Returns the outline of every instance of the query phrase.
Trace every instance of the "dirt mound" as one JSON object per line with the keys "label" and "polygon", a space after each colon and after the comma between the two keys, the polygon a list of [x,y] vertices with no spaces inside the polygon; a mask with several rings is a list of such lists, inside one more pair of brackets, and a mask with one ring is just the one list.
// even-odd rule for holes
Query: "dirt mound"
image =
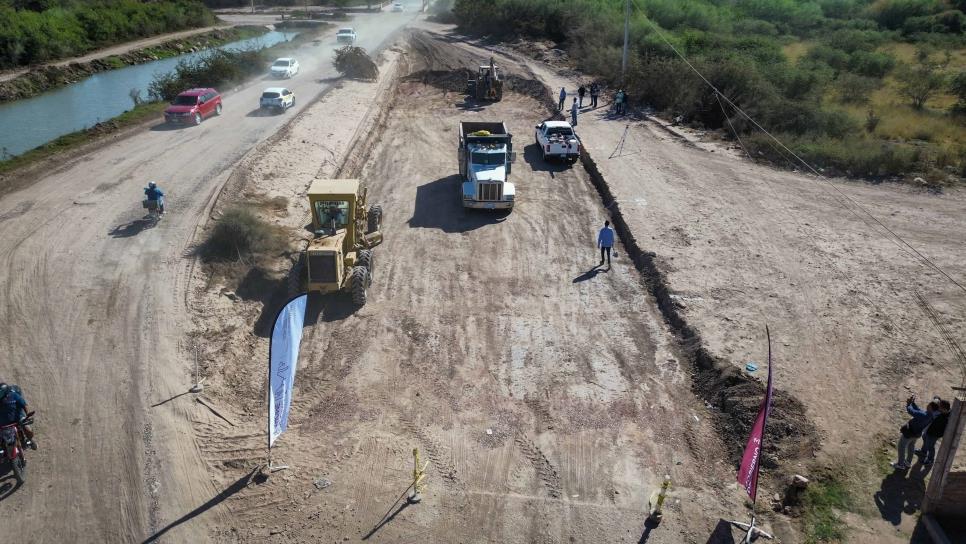
{"label": "dirt mound", "polygon": [[[429,85],[449,91],[463,93],[467,91],[469,79],[474,78],[476,74],[472,70],[463,68],[450,70],[423,70],[415,72],[405,77],[403,81],[414,81]],[[534,98],[555,113],[554,103],[549,89],[539,81],[514,74],[504,75],[504,92],[512,92]]]}
{"label": "dirt mound", "polygon": [[346,77],[363,80],[374,80],[378,78],[378,68],[364,49],[360,47],[350,46],[347,45],[335,51],[334,65],[337,70]]}

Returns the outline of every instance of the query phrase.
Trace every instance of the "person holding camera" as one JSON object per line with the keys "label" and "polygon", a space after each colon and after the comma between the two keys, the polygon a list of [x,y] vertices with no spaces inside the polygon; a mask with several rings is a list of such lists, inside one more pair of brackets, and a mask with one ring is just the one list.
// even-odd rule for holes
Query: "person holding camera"
{"label": "person holding camera", "polygon": [[900,428],[900,437],[898,443],[898,461],[892,465],[896,470],[905,470],[910,468],[915,450],[916,442],[930,424],[939,410],[938,404],[934,401],[929,403],[925,410],[919,408],[915,402],[915,394],[906,400],[906,411],[912,418]]}

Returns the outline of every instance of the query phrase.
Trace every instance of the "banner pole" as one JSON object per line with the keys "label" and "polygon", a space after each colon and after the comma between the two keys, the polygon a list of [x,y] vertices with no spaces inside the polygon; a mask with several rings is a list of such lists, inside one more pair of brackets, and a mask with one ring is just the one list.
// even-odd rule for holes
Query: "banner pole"
{"label": "banner pole", "polygon": [[[746,535],[742,540],[743,544],[750,544],[755,537],[759,536],[769,539],[773,539],[772,535],[762,530],[756,526],[757,502],[757,478],[760,471],[760,462],[756,462],[754,466],[754,479],[753,492],[751,496],[752,500],[752,516],[750,524],[736,521],[728,522],[746,531]],[[764,441],[767,419],[771,409],[771,400],[770,396],[772,385],[772,351],[770,337],[770,330],[766,323],[767,354],[768,368],[768,382],[766,386],[766,398],[762,408],[764,412],[762,422],[761,436],[759,449],[760,453],[764,451]]]}

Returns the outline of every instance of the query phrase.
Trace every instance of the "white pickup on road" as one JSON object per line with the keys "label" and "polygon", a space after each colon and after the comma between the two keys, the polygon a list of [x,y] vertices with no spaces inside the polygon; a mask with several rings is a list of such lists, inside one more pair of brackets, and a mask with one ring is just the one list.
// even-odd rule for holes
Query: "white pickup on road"
{"label": "white pickup on road", "polygon": [[547,121],[536,126],[535,140],[542,152],[545,161],[552,157],[556,157],[574,162],[579,158],[580,148],[580,143],[571,125],[565,121]]}

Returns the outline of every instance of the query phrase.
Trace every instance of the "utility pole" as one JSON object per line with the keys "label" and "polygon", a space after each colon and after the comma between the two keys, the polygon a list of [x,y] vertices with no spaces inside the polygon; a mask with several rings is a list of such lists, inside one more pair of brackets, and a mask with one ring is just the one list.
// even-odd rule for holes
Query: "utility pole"
{"label": "utility pole", "polygon": [[624,36],[624,41],[622,59],[620,84],[622,88],[625,84],[625,78],[627,66],[628,53],[629,31],[630,0],[625,0],[625,13]]}
{"label": "utility pole", "polygon": [[251,0],[251,11],[253,15],[255,12],[255,7],[254,0]]}

